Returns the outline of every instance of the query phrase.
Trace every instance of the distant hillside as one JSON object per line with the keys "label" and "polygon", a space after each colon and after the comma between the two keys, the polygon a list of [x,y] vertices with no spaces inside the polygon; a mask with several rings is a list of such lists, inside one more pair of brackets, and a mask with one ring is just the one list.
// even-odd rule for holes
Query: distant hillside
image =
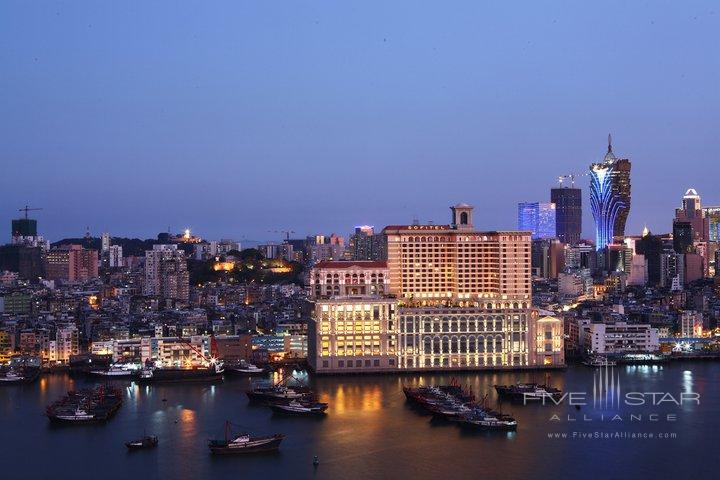
{"label": "distant hillside", "polygon": [[[118,245],[122,247],[123,251],[123,256],[144,256],[144,251],[152,249],[153,245],[161,243],[156,239],[134,239],[119,237],[111,237],[111,245]],[[57,242],[52,243],[52,247],[73,244],[78,244],[90,249],[101,250],[101,238],[92,237],[88,238],[71,238],[63,239]]]}

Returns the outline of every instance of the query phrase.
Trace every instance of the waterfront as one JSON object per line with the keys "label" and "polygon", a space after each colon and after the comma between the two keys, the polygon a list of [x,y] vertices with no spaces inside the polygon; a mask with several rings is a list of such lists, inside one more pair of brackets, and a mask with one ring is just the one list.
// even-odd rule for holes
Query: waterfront
{"label": "waterfront", "polygon": [[[250,383],[245,379],[229,379],[218,385],[141,386],[127,381],[113,382],[124,387],[125,403],[115,418],[105,425],[60,427],[51,425],[43,414],[45,406],[69,390],[96,383],[91,379],[57,374],[43,376],[36,384],[0,389],[0,429],[4,439],[1,457],[5,478],[126,478],[129,473],[147,478],[231,478],[241,474],[243,478],[490,478],[578,478],[591,468],[594,476],[608,478],[641,478],[711,474],[715,434],[720,428],[720,363],[680,362],[651,366],[624,366],[616,369],[623,391],[670,392],[677,398],[681,392],[699,392],[700,404],[688,403],[679,407],[668,401],[656,406],[608,408],[581,407],[502,404],[502,411],[516,416],[520,427],[513,433],[472,433],[422,414],[408,405],[401,391],[402,385],[448,383],[453,374],[331,377],[310,378],[311,385],[330,406],[326,418],[291,418],[274,415],[267,407],[249,405],[244,392]],[[206,439],[221,436],[226,418],[257,433],[286,433],[279,453],[249,458],[213,458],[209,453]],[[544,379],[542,372],[460,373],[453,376],[479,394],[490,393],[490,403],[496,407],[497,398],[492,385]],[[551,374],[550,382],[565,392],[592,392],[594,369],[578,365]],[[549,439],[548,433],[570,433],[618,432],[673,433],[676,439]],[[142,435],[144,430],[160,437],[158,449],[128,453],[122,442]],[[621,421],[599,421],[600,413],[626,417]],[[642,420],[630,422],[629,413],[642,415]],[[317,470],[311,465],[314,454],[321,460]],[[677,421],[667,422],[666,415],[676,415]],[[658,421],[650,421],[649,414],[658,414]],[[549,420],[555,413],[561,421]],[[581,421],[586,414],[592,422]]]}

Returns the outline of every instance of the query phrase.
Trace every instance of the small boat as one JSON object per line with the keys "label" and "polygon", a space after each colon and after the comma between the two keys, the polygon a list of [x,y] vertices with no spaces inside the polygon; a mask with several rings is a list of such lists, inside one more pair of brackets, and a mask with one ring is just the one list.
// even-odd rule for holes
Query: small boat
{"label": "small boat", "polygon": [[38,378],[40,370],[39,368],[31,367],[12,367],[10,370],[6,371],[4,375],[0,375],[0,385],[15,385],[31,383]]}
{"label": "small boat", "polygon": [[601,355],[593,355],[585,359],[582,363],[587,366],[594,367],[603,367],[607,366],[609,367],[616,366],[616,362],[613,360],[609,360],[608,358]]}
{"label": "small boat", "polygon": [[461,425],[486,430],[492,430],[513,431],[517,429],[517,422],[513,417],[484,409],[477,409],[472,413],[462,417],[459,421]]}
{"label": "small boat", "polygon": [[0,384],[19,384],[25,382],[25,377],[22,375],[10,369],[4,376],[0,376]]}
{"label": "small boat", "polygon": [[270,405],[270,408],[276,413],[296,415],[324,415],[328,407],[328,403],[302,401],[300,400],[293,400],[286,404],[279,403]]}
{"label": "small boat", "polygon": [[151,436],[146,435],[139,439],[125,442],[125,446],[130,450],[148,449],[156,447],[158,444],[158,437],[153,435]]}
{"label": "small boat", "polygon": [[231,366],[226,366],[225,371],[230,374],[235,374],[239,375],[248,376],[262,375],[266,373],[266,370],[257,366],[256,365],[244,362],[240,362],[239,364]]}
{"label": "small boat", "polygon": [[136,371],[121,365],[112,365],[109,369],[105,370],[92,370],[89,372],[93,375],[113,378],[132,377],[137,375]]}
{"label": "small boat", "polygon": [[281,442],[284,438],[284,435],[278,434],[267,436],[255,436],[248,434],[242,434],[235,436],[231,434],[231,426],[230,422],[226,422],[225,429],[225,438],[222,440],[210,440],[208,445],[212,454],[220,455],[241,454],[250,454],[277,451]]}
{"label": "small boat", "polygon": [[282,403],[303,398],[306,394],[281,385],[276,385],[272,386],[258,386],[246,392],[247,395],[250,401],[270,403]]}

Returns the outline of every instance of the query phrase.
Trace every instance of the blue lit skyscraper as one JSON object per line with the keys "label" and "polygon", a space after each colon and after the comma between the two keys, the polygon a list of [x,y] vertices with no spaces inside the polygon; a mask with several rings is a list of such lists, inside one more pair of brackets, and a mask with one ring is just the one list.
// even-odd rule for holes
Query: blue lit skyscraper
{"label": "blue lit skyscraper", "polygon": [[631,164],[628,159],[617,159],[612,151],[611,137],[608,135],[608,150],[602,162],[592,164],[590,168],[590,178],[591,208],[596,227],[596,249],[601,251],[617,237],[623,237],[625,233],[625,225],[630,208],[631,192],[630,176]]}
{"label": "blue lit skyscraper", "polygon": [[556,238],[556,212],[554,203],[523,202],[518,204],[518,229],[524,231],[531,231],[533,239],[544,238]]}

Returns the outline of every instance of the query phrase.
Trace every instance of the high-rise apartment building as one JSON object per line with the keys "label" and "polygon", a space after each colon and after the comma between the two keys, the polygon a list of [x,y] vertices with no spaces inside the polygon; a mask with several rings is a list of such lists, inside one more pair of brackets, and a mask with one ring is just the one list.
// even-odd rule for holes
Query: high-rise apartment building
{"label": "high-rise apartment building", "polygon": [[187,301],[189,297],[189,274],[187,268],[187,262],[184,252],[178,249],[176,244],[159,244],[153,246],[153,250],[149,250],[145,252],[143,295],[157,296],[162,298],[183,301]]}
{"label": "high-rise apartment building", "polygon": [[562,243],[572,245],[579,243],[581,239],[582,225],[582,194],[581,189],[572,187],[551,188],[551,201],[555,206],[555,214],[556,236]]}
{"label": "high-rise apartment building", "polygon": [[347,252],[349,259],[354,260],[365,260],[382,261],[387,259],[387,252],[385,236],[374,232],[374,227],[368,225],[355,227],[355,231],[349,238]]}
{"label": "high-rise apartment building", "polygon": [[609,244],[625,235],[625,227],[631,204],[631,186],[630,179],[631,163],[628,159],[617,159],[612,150],[611,138],[608,136],[608,150],[602,162],[592,164],[590,170],[591,208],[596,228],[596,250],[603,250]]}
{"label": "high-rise apartment building", "polygon": [[556,206],[552,203],[524,202],[518,204],[518,230],[523,231],[531,231],[533,239],[546,238],[556,238]]}
{"label": "high-rise apartment building", "polygon": [[45,258],[45,275],[48,280],[57,280],[69,282],[81,282],[98,277],[98,252],[95,250],[89,250],[84,248],[80,245],[66,245],[47,251]]}

